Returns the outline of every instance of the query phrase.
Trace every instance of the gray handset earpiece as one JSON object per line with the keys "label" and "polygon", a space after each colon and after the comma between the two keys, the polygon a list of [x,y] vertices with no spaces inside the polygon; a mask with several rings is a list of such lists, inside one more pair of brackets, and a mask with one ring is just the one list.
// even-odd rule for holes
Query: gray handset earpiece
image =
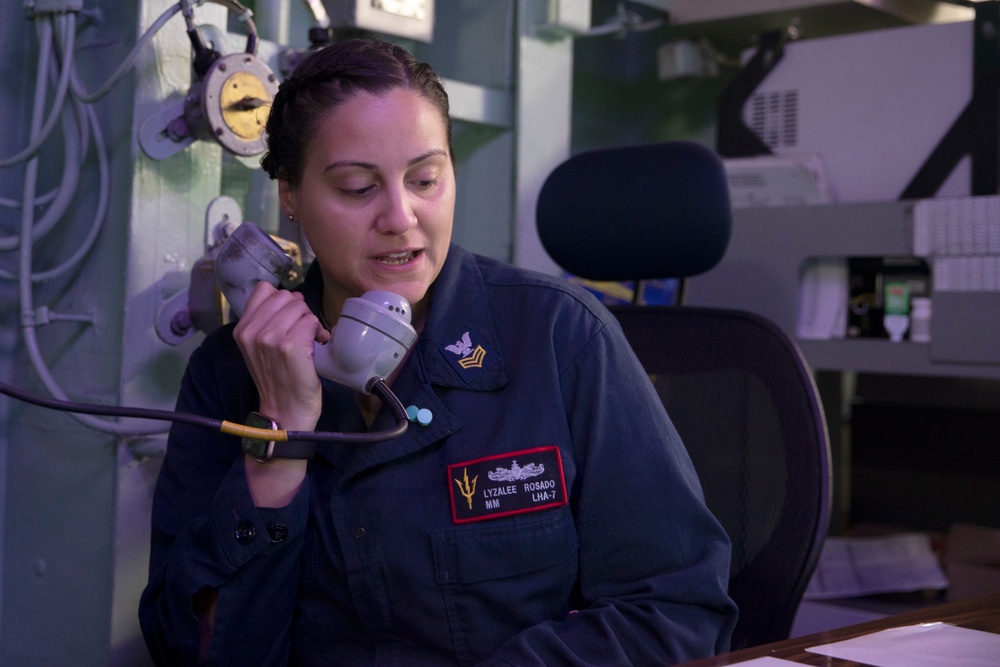
{"label": "gray handset earpiece", "polygon": [[293,261],[282,249],[275,240],[252,223],[244,221],[226,239],[220,248],[215,261],[215,276],[221,290],[235,315],[239,317],[243,312],[250,294],[258,282],[265,281],[277,288],[288,274],[292,267]]}
{"label": "gray handset earpiece", "polygon": [[[331,329],[332,339],[328,344],[314,344],[314,361],[319,375],[347,386],[360,393],[371,394],[374,382],[388,378],[395,371],[418,336],[411,324],[410,304],[404,297],[387,291],[369,291],[361,296],[347,299],[337,324]],[[240,316],[256,283],[263,280],[277,287],[291,269],[292,261],[272,238],[251,222],[243,222],[223,243],[216,260],[216,280],[235,314]]]}

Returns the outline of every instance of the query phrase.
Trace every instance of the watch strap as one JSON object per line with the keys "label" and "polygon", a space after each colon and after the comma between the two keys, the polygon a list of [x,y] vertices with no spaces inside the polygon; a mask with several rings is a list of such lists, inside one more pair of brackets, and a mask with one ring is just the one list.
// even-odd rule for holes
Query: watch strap
{"label": "watch strap", "polygon": [[270,458],[303,459],[311,459],[315,454],[317,449],[318,443],[314,441],[296,440],[289,440],[287,441],[277,441],[273,442]]}

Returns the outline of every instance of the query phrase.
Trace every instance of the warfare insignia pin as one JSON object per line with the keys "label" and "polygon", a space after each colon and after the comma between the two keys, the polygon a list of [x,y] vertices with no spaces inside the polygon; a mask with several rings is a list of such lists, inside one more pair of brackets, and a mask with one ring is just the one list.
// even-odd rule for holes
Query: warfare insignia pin
{"label": "warfare insignia pin", "polygon": [[484,370],[496,362],[498,356],[488,348],[482,338],[471,328],[454,337],[439,348],[440,352],[461,377],[467,382],[472,382],[481,375]]}
{"label": "warfare insignia pin", "polygon": [[562,506],[568,502],[560,451],[557,446],[546,446],[480,458],[448,466],[449,489],[454,523],[463,523],[496,518]]}

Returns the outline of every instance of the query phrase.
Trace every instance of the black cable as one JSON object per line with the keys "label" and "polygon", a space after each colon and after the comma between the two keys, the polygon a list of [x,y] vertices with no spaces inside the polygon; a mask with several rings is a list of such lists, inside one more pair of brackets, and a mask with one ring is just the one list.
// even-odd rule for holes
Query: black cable
{"label": "black cable", "polygon": [[225,7],[231,12],[236,15],[237,19],[244,24],[247,31],[247,40],[245,49],[245,53],[256,55],[257,51],[258,33],[255,23],[252,18],[253,12],[247,7],[237,0],[210,0],[214,3]]}
{"label": "black cable", "polygon": [[194,19],[194,12],[189,0],[181,0],[180,4],[186,27],[186,32],[193,49],[193,67],[199,80],[203,78],[214,62],[221,58],[221,54],[217,51],[208,47],[202,37],[199,29]]}
{"label": "black cable", "polygon": [[236,15],[237,19],[245,24],[247,32],[247,40],[245,52],[252,55],[256,55],[257,50],[258,32],[255,23],[252,18],[252,11],[250,10],[238,0],[210,0],[213,2],[223,6]]}
{"label": "black cable", "polygon": [[[198,26],[194,20],[194,14],[190,4],[181,2],[188,37],[194,53],[193,60],[193,66],[198,79],[202,79],[207,73],[213,64],[222,57],[220,52],[208,46],[202,37]],[[211,0],[226,8],[237,16],[238,20],[244,23],[247,33],[245,52],[256,56],[258,39],[257,27],[251,17],[253,13],[237,0]]]}
{"label": "black cable", "polygon": [[[399,400],[382,379],[378,378],[371,384],[370,391],[378,396],[389,408],[397,422],[396,427],[390,430],[377,432],[353,433],[340,433],[301,431],[287,431],[287,440],[320,441],[330,441],[329,435],[337,435],[336,442],[360,443],[378,442],[399,437],[406,431],[409,425],[409,420],[405,408]],[[274,431],[265,431],[273,440]]]}
{"label": "black cable", "polygon": [[109,406],[60,400],[31,393],[0,382],[0,392],[22,401],[43,407],[73,413],[158,420],[185,423],[218,431],[226,434],[265,440],[283,441],[288,440],[300,440],[324,442],[365,443],[379,442],[399,437],[407,430],[409,422],[405,409],[383,380],[377,379],[370,388],[390,409],[397,421],[396,427],[386,431],[359,433],[350,433],[319,431],[291,431],[262,429],[188,413],[154,409],[123,406]]}

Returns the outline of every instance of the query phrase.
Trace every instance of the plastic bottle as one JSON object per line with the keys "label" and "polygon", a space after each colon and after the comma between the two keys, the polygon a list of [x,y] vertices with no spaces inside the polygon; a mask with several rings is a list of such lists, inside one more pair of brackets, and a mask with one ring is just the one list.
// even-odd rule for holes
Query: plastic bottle
{"label": "plastic bottle", "polygon": [[901,342],[910,325],[909,312],[910,308],[909,287],[906,282],[898,281],[896,282],[887,282],[884,291],[884,317],[883,321],[884,327],[893,342]]}
{"label": "plastic bottle", "polygon": [[924,297],[915,297],[911,299],[911,311],[910,316],[911,320],[910,337],[910,341],[921,342],[929,342],[931,338],[930,326],[932,311],[932,303],[930,298]]}

